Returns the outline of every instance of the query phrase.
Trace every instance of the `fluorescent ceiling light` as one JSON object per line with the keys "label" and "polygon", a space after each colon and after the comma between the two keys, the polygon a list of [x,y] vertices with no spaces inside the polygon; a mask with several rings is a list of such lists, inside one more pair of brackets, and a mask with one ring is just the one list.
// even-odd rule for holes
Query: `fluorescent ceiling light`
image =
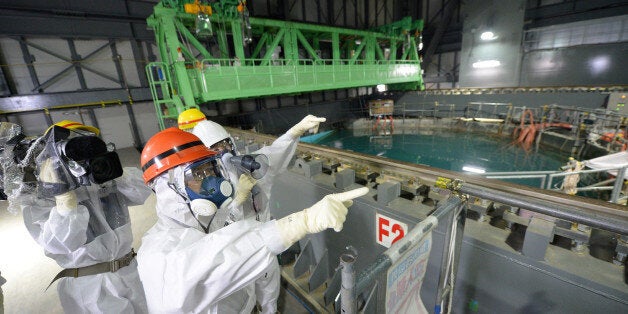
{"label": "fluorescent ceiling light", "polygon": [[475,68],[481,69],[482,68],[491,68],[498,67],[501,65],[500,61],[496,60],[486,60],[482,61],[478,61],[472,64],[472,67]]}
{"label": "fluorescent ceiling light", "polygon": [[378,92],[383,92],[387,90],[386,85],[382,84],[378,84],[377,86],[376,84],[376,88]]}
{"label": "fluorescent ceiling light", "polygon": [[485,169],[471,166],[463,166],[462,170],[474,173],[482,174],[486,172],[486,170]]}
{"label": "fluorescent ceiling light", "polygon": [[483,32],[480,36],[481,39],[487,41],[493,40],[497,38],[494,33],[490,31],[485,31],[487,32]]}

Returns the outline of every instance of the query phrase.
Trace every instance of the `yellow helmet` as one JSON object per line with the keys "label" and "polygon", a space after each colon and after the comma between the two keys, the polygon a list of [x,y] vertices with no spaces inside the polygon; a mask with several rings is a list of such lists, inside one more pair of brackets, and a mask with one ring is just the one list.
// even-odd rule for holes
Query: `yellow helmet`
{"label": "yellow helmet", "polygon": [[98,136],[100,132],[98,128],[92,126],[88,126],[83,124],[82,123],[70,120],[63,120],[61,121],[56,123],[51,126],[47,129],[45,133],[48,133],[49,130],[53,128],[53,126],[57,126],[72,130],[77,129],[81,130],[85,130],[93,133]]}
{"label": "yellow helmet", "polygon": [[187,130],[195,127],[197,123],[201,121],[206,120],[206,116],[197,108],[193,108],[184,111],[179,114],[178,119],[178,125],[179,129],[183,130]]}

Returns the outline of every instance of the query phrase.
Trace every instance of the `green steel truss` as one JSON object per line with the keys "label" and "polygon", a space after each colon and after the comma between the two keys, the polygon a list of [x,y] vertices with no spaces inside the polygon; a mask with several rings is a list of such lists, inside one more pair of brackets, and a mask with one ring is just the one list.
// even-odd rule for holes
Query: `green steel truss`
{"label": "green steel truss", "polygon": [[[212,15],[200,15],[209,23],[199,25],[199,15],[185,12],[184,5],[194,2],[170,0],[159,3],[148,20],[148,25],[154,30],[161,60],[147,65],[147,72],[161,128],[165,128],[164,119],[176,119],[178,113],[206,102],[229,99],[273,95],[386,84],[392,89],[424,89],[417,44],[423,25],[421,20],[413,21],[408,16],[400,21],[368,31],[249,17],[247,11],[240,12],[236,9],[240,1],[226,0],[211,3]],[[195,36],[198,29],[204,30],[203,36]]]}

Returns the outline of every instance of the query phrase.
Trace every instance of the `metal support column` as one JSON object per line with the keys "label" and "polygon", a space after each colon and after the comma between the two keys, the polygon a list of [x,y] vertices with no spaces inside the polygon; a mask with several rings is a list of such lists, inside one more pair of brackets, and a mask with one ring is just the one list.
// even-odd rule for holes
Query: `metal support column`
{"label": "metal support column", "polygon": [[139,151],[137,152],[141,152],[143,148],[143,144],[141,139],[140,136],[139,131],[135,117],[131,103],[127,103],[126,106],[128,115],[129,115],[131,126],[134,143],[134,147]]}
{"label": "metal support column", "polygon": [[88,114],[89,115],[92,122],[91,125],[97,128],[97,129],[101,129],[100,128],[97,118],[95,114],[95,112],[93,108],[87,108]]}
{"label": "metal support column", "polygon": [[[120,60],[121,60],[121,56],[118,54],[116,45],[115,40],[111,39],[109,42],[110,47],[112,55],[112,59],[115,65],[115,67],[118,77],[120,86],[123,88],[127,88],[127,86]],[[144,72],[146,71],[141,71]]]}
{"label": "metal support column", "polygon": [[[10,76],[8,66],[5,71],[1,65],[0,67],[0,96],[9,96],[17,94],[17,91],[14,83]],[[0,50],[0,64],[7,64],[6,60],[1,49]]]}
{"label": "metal support column", "polygon": [[356,259],[356,256],[350,253],[345,253],[340,256],[341,280],[341,313],[357,313],[356,291],[355,290],[356,276],[354,268],[354,264]]}
{"label": "metal support column", "polygon": [[34,87],[33,91],[37,91],[39,93],[43,93],[43,88],[38,88],[40,87],[40,83],[36,72],[34,66],[35,59],[33,55],[30,54],[26,41],[25,37],[21,37],[17,39],[20,45],[21,51],[22,51],[23,59],[27,66],[29,73],[30,77]]}
{"label": "metal support column", "polygon": [[[148,82],[145,70],[146,58],[142,47],[143,43],[139,40],[131,40],[130,42],[134,60],[135,67],[137,71],[141,87],[145,87],[148,86]],[[150,43],[146,43],[147,46],[150,46]]]}
{"label": "metal support column", "polygon": [[54,123],[50,115],[50,113],[46,108],[43,112],[45,120],[46,120],[48,126],[50,126],[54,124]]}
{"label": "metal support column", "polygon": [[78,79],[81,87],[81,90],[86,90],[87,88],[86,82],[84,76],[81,66],[82,57],[77,53],[75,45],[74,40],[68,37],[67,41],[71,55],[71,62],[77,74]]}
{"label": "metal support column", "polygon": [[620,193],[622,189],[625,175],[626,171],[626,167],[619,169],[616,178],[612,192],[610,202],[615,203],[617,203],[618,198],[619,200]]}
{"label": "metal support column", "polygon": [[423,61],[424,69],[430,63],[431,59],[443,36],[446,30],[453,13],[458,6],[459,0],[449,0],[446,5],[442,9],[442,15],[437,28],[434,33],[431,40],[426,49],[424,54]]}

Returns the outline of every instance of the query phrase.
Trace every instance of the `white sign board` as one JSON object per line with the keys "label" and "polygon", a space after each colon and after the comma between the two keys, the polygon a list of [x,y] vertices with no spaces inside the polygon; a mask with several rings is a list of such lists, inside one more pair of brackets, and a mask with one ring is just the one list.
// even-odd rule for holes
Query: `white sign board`
{"label": "white sign board", "polygon": [[420,297],[420,291],[426,270],[431,248],[431,232],[429,232],[420,243],[410,249],[394,264],[389,269],[387,273],[386,294],[386,313],[406,313],[419,314],[428,313]]}
{"label": "white sign board", "polygon": [[408,230],[407,224],[380,214],[376,212],[376,242],[388,248],[394,243],[402,238],[407,234]]}

